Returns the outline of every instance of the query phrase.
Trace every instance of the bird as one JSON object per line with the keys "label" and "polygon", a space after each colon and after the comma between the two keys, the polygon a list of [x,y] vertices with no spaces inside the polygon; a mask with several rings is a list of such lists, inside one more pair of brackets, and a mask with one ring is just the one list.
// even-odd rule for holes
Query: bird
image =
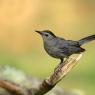
{"label": "bird", "polygon": [[73,54],[79,54],[85,51],[85,49],[81,47],[83,45],[91,41],[95,40],[95,34],[87,37],[85,37],[77,41],[69,40],[67,40],[67,39],[56,36],[52,31],[48,30],[44,30],[40,31],[36,30],[35,32],[39,33],[41,36],[43,40],[43,43],[45,51],[51,56],[55,58],[60,59],[60,64],[63,63],[65,58],[69,58],[69,56],[71,56]]}

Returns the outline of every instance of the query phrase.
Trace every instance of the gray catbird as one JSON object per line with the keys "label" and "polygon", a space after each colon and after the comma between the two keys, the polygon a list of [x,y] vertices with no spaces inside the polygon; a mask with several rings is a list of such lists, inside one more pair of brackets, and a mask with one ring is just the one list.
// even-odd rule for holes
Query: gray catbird
{"label": "gray catbird", "polygon": [[86,50],[81,47],[83,44],[84,44],[93,40],[95,40],[95,35],[92,35],[84,38],[77,41],[67,40],[63,38],[58,37],[55,35],[49,30],[45,30],[41,31],[35,31],[38,33],[42,36],[44,45],[44,48],[49,55],[55,58],[57,58],[61,60],[61,64],[62,62],[63,64],[64,58],[68,58],[70,55],[74,54],[78,54],[85,51]]}

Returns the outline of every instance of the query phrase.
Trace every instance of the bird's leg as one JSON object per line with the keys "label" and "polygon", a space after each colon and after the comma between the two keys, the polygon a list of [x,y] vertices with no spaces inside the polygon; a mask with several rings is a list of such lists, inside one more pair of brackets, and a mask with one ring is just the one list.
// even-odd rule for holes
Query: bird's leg
{"label": "bird's leg", "polygon": [[61,61],[60,63],[61,65],[64,61],[63,57],[61,60],[60,58]]}

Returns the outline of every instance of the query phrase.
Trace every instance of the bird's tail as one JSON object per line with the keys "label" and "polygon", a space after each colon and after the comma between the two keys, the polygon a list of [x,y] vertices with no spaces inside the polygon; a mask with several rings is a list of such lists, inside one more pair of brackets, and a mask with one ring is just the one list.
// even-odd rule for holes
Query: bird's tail
{"label": "bird's tail", "polygon": [[95,35],[92,35],[81,39],[78,41],[80,46],[91,41],[95,40]]}

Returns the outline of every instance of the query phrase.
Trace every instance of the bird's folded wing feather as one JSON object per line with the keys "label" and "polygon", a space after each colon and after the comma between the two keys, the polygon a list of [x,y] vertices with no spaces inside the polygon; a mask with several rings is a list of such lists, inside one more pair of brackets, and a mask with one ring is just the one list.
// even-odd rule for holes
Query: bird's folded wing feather
{"label": "bird's folded wing feather", "polygon": [[79,46],[79,42],[77,41],[68,40],[66,41],[69,46]]}

